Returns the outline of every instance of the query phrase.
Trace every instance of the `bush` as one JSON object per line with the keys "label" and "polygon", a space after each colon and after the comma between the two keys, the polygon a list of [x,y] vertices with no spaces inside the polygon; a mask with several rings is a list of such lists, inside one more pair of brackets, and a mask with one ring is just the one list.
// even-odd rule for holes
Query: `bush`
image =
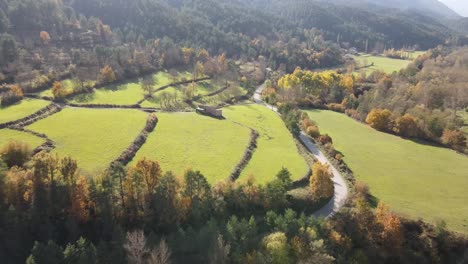
{"label": "bush", "polygon": [[314,138],[316,138],[320,137],[320,132],[318,127],[313,125],[308,127],[307,126],[306,132],[308,135]]}
{"label": "bush", "polygon": [[462,150],[467,146],[466,141],[466,137],[462,131],[458,130],[453,130],[445,129],[441,138],[443,144],[447,145],[454,148],[458,150]]}
{"label": "bush", "polygon": [[343,113],[345,112],[345,108],[342,104],[332,103],[327,105],[327,108],[332,111]]}
{"label": "bush", "polygon": [[366,123],[370,125],[373,128],[377,130],[387,132],[392,130],[393,126],[392,113],[390,110],[386,109],[373,109],[368,115],[366,119]]}
{"label": "bush", "polygon": [[30,146],[27,144],[23,142],[17,141],[11,141],[5,145],[0,151],[0,154],[2,158],[9,167],[18,166],[23,166],[26,162],[30,160],[32,152]]}
{"label": "bush", "polygon": [[319,140],[319,142],[323,145],[327,145],[325,144],[331,143],[332,145],[333,141],[332,138],[327,134],[323,135],[321,135],[318,140]]}

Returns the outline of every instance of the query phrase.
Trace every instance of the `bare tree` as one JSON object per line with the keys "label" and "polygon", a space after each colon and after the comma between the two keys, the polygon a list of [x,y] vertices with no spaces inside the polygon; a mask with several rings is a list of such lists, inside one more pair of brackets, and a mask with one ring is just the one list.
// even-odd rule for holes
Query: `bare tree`
{"label": "bare tree", "polygon": [[127,240],[125,244],[124,245],[124,249],[126,250],[128,258],[129,263],[136,264],[143,264],[145,261],[145,257],[148,253],[148,249],[146,247],[146,239],[144,234],[143,231],[139,230],[138,231],[128,232],[127,235]]}
{"label": "bare tree", "polygon": [[166,241],[163,239],[159,244],[159,246],[153,249],[150,254],[148,261],[149,264],[169,264],[171,263],[170,259],[171,255],[171,252],[167,245]]}
{"label": "bare tree", "polygon": [[222,236],[223,235],[219,235],[216,243],[214,249],[211,259],[210,263],[215,264],[221,264],[228,263],[228,257],[230,250],[230,245],[226,244]]}

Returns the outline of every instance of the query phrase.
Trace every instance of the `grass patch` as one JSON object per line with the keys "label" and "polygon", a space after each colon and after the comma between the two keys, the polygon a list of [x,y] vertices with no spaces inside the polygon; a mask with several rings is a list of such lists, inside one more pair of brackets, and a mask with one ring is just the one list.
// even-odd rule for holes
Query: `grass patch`
{"label": "grass patch", "polygon": [[52,116],[37,122],[27,128],[48,135],[48,137],[56,142],[56,147],[55,152],[62,156],[70,156],[78,160],[80,168],[90,172],[107,168],[111,161],[117,158],[133,141],[145,125],[147,114],[136,110],[125,110],[115,109],[111,110],[95,109],[82,109],[68,108]]}
{"label": "grass patch", "polygon": [[33,149],[37,148],[45,142],[45,140],[41,138],[25,132],[7,129],[1,129],[0,132],[0,149],[4,146],[9,142],[14,140],[21,141],[26,143]]}
{"label": "grass patch", "polygon": [[468,233],[468,180],[468,157],[459,154],[449,149],[420,144],[391,135],[379,132],[344,115],[335,112],[314,110],[307,112],[312,120],[317,122],[322,133],[328,133],[332,136],[336,149],[344,154],[344,159],[353,171],[357,179],[370,185],[371,193],[391,206],[397,212],[416,218],[420,217],[433,223],[437,220],[441,219],[445,220],[450,228],[464,233]]}
{"label": "grass patch", "polygon": [[210,183],[214,183],[222,180],[226,180],[235,166],[241,159],[250,138],[250,130],[227,120],[219,120],[193,113],[158,113],[159,122],[155,130],[149,137],[147,141],[137,154],[134,162],[144,157],[158,161],[165,172],[170,170],[179,175],[183,173],[188,169],[200,170],[207,178]]}
{"label": "grass patch", "polygon": [[106,104],[129,105],[136,104],[140,100],[144,98],[144,92],[139,82],[130,82],[123,84],[111,85],[101,88],[97,89],[92,93],[81,94],[76,96],[69,100],[69,102],[77,104]]}
{"label": "grass patch", "polygon": [[227,107],[223,109],[223,115],[229,120],[253,128],[259,132],[258,146],[250,162],[240,176],[240,180],[246,179],[250,175],[254,175],[255,179],[260,183],[265,183],[270,181],[275,178],[276,174],[284,167],[290,171],[293,179],[298,179],[302,177],[307,173],[308,169],[306,161],[299,153],[292,136],[285,126],[280,117],[274,112],[263,106],[252,104],[247,105]]}
{"label": "grass patch", "polygon": [[15,104],[10,106],[4,107],[0,107],[0,123],[4,123],[21,119],[32,114],[49,105],[50,102],[42,100],[30,99],[26,98]]}
{"label": "grass patch", "polygon": [[361,69],[357,70],[358,72],[363,71],[367,74],[369,74],[376,70],[380,70],[389,73],[393,73],[394,71],[398,71],[404,68],[406,68],[411,61],[407,60],[395,59],[382,56],[374,56],[365,54],[367,55],[354,56],[352,57],[356,60],[358,67],[366,66],[374,63],[374,66],[368,67]]}

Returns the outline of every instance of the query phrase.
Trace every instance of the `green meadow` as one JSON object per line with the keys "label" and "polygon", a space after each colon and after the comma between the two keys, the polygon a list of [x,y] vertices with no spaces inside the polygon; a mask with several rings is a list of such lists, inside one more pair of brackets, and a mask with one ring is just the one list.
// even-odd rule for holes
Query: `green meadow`
{"label": "green meadow", "polygon": [[357,180],[367,183],[370,187],[371,193],[379,199],[390,205],[393,210],[402,214],[415,218],[421,218],[433,223],[443,218],[452,230],[468,233],[468,166],[468,157],[457,153],[449,149],[422,144],[377,131],[342,114],[329,111],[312,110],[307,112],[312,120],[316,121],[322,133],[327,133],[331,135],[336,149],[343,153],[345,161],[353,171]]}
{"label": "green meadow", "polygon": [[188,169],[200,170],[207,178],[210,183],[215,183],[222,180],[226,180],[235,166],[241,159],[248,145],[250,137],[250,130],[244,127],[227,120],[219,120],[193,113],[157,113],[159,121],[154,132],[150,134],[147,141],[136,155],[134,162],[144,157],[158,161],[164,171],[172,171],[178,175],[182,174]]}
{"label": "green meadow", "polygon": [[365,66],[375,63],[373,66],[357,70],[357,72],[363,71],[367,74],[369,74],[376,70],[380,70],[385,72],[389,74],[407,67],[411,61],[409,60],[395,59],[382,56],[374,56],[366,54],[367,55],[353,56],[357,63],[359,68]]}
{"label": "green meadow", "polygon": [[27,127],[28,129],[48,135],[48,137],[56,142],[55,152],[62,156],[70,156],[78,160],[79,166],[88,172],[104,169],[126,149],[134,140],[146,124],[147,114],[141,111],[115,109],[111,110],[66,108],[60,112],[37,122]]}
{"label": "green meadow", "polygon": [[13,105],[6,107],[0,107],[0,123],[4,123],[12,121],[18,120],[32,114],[49,105],[50,102],[42,100],[30,99],[24,99],[19,102]]}
{"label": "green meadow", "polygon": [[265,107],[253,104],[223,108],[223,115],[229,120],[257,130],[260,135],[257,147],[250,162],[240,176],[240,180],[245,180],[252,174],[258,183],[264,183],[268,182],[275,178],[276,174],[284,167],[290,171],[294,180],[298,179],[302,177],[307,173],[308,169],[306,161],[299,153],[296,145],[292,136],[285,126],[279,115]]}

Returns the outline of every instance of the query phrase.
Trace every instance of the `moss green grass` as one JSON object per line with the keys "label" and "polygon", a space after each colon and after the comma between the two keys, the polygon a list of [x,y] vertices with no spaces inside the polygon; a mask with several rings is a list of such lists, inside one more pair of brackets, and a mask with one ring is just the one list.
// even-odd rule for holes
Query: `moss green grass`
{"label": "moss green grass", "polygon": [[39,121],[26,128],[48,135],[48,137],[56,142],[56,147],[55,152],[62,156],[70,156],[78,160],[79,167],[88,172],[92,172],[104,169],[126,149],[133,141],[146,124],[147,113],[136,110],[125,110],[115,109],[111,110],[95,109],[85,109],[67,108],[56,114],[45,119]]}
{"label": "moss green grass", "polygon": [[422,218],[434,224],[437,220],[444,220],[452,230],[468,233],[468,166],[468,157],[448,149],[421,144],[384,133],[379,132],[344,115],[335,112],[314,110],[307,111],[311,119],[317,122],[322,133],[328,133],[332,136],[336,149],[344,153],[344,159],[353,171],[356,178],[368,184],[373,195],[391,206],[395,211],[414,218]]}
{"label": "moss green grass", "polygon": [[50,104],[50,102],[42,100],[30,99],[23,99],[23,100],[13,105],[5,107],[0,107],[0,123],[4,123],[21,119],[36,112]]}
{"label": "moss green grass", "polygon": [[299,153],[292,136],[285,126],[280,117],[274,112],[263,106],[252,104],[228,107],[223,109],[223,113],[227,120],[233,121],[254,129],[259,132],[258,146],[254,153],[250,162],[240,176],[240,180],[245,180],[252,174],[258,183],[265,183],[270,181],[275,178],[276,174],[284,167],[290,171],[293,179],[299,179],[307,173],[308,169],[306,161]]}
{"label": "moss green grass", "polygon": [[219,120],[193,113],[158,113],[159,122],[154,132],[150,134],[147,141],[136,155],[134,162],[144,157],[158,161],[164,171],[172,171],[178,175],[182,174],[188,169],[200,170],[207,178],[210,183],[215,183],[222,180],[226,180],[235,166],[241,159],[247,147],[250,137],[250,130],[237,124],[232,123],[228,120]]}

